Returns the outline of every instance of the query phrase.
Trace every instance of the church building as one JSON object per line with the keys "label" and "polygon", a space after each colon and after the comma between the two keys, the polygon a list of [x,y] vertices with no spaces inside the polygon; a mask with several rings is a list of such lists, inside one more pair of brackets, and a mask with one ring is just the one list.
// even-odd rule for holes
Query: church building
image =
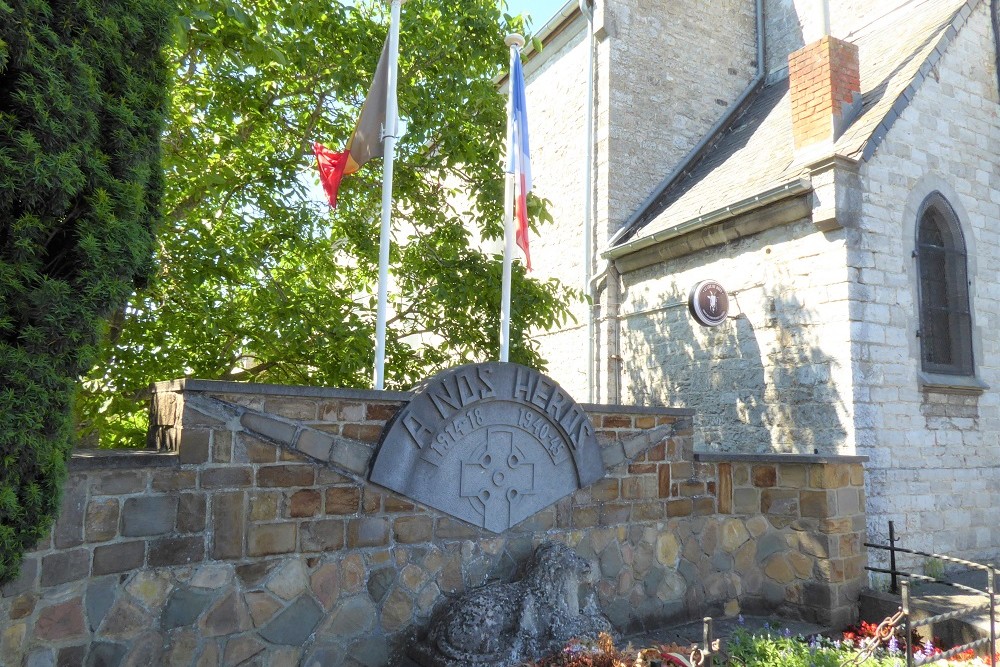
{"label": "church building", "polygon": [[[712,452],[865,455],[868,539],[885,543],[889,520],[906,547],[987,560],[1000,554],[1000,183],[998,0],[585,0],[569,2],[537,35],[544,49],[524,51],[535,194],[547,199],[555,222],[530,239],[535,277],[557,277],[592,299],[574,306],[575,322],[540,337],[551,375],[580,400],[694,408],[697,449]],[[710,327],[697,322],[688,306],[693,288],[709,286],[703,305],[722,314]]]}

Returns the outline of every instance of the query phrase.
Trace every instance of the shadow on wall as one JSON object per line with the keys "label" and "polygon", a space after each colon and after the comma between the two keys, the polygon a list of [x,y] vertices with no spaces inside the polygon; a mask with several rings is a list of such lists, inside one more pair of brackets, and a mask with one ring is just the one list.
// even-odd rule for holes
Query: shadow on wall
{"label": "shadow on wall", "polygon": [[[757,306],[713,329],[703,328],[692,320],[685,303],[655,309],[641,299],[634,302],[633,314],[623,316],[621,339],[627,399],[642,404],[695,408],[696,412],[696,448],[711,451],[754,453],[776,452],[833,454],[839,451],[847,434],[842,422],[845,407],[831,375],[837,361],[820,348],[811,329],[816,319],[795,297],[757,290],[759,299],[745,298]],[[660,303],[677,301],[676,295],[664,295]]]}

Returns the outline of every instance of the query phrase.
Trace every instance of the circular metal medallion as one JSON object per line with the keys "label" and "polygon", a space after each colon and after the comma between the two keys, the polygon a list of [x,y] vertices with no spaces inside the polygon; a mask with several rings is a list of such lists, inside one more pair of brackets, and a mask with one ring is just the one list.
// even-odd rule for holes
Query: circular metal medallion
{"label": "circular metal medallion", "polygon": [[720,325],[726,320],[729,310],[729,298],[725,289],[716,280],[705,280],[696,284],[690,291],[688,303],[690,313],[699,324],[709,327],[715,327]]}

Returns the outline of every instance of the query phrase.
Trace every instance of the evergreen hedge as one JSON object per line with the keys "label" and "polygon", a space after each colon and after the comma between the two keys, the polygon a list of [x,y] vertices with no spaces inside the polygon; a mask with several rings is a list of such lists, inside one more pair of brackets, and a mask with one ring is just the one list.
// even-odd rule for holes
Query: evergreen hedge
{"label": "evergreen hedge", "polygon": [[170,4],[162,0],[0,0],[0,584],[16,577],[23,553],[47,533],[57,512],[73,435],[73,399],[80,378],[93,361],[109,314],[123,307],[129,294],[151,271],[153,235],[163,187],[159,144],[166,110],[167,68],[160,52],[170,32]]}

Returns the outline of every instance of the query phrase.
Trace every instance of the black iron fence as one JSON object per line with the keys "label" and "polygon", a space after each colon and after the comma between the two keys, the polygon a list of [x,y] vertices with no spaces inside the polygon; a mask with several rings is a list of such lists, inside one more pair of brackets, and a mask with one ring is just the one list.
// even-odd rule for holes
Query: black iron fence
{"label": "black iron fence", "polygon": [[[890,568],[866,567],[868,571],[890,574],[890,592],[901,595],[901,613],[891,618],[893,626],[901,621],[906,639],[906,663],[908,667],[950,658],[969,650],[987,646],[990,667],[996,667],[996,602],[996,568],[991,564],[984,564],[944,555],[903,548],[898,546],[893,523],[891,520],[888,524],[889,530],[889,545],[865,543],[866,548],[889,551]],[[933,655],[925,655],[913,646],[913,631],[919,628],[950,620],[963,618],[988,610],[989,620],[989,637],[973,641]],[[914,581],[936,583],[985,598],[985,602],[964,607],[959,611],[948,612],[916,620],[911,613],[914,600],[912,585]],[[938,577],[897,570],[897,553],[903,553],[962,566],[971,570],[980,570],[986,572],[986,589],[982,590]]]}

